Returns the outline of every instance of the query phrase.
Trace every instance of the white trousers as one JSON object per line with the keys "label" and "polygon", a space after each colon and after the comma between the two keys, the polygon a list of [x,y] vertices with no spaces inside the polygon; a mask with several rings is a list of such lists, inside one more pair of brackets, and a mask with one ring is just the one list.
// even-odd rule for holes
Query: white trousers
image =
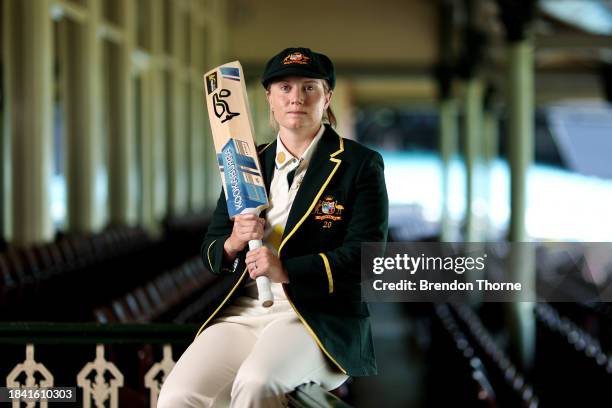
{"label": "white trousers", "polygon": [[208,407],[281,407],[287,405],[286,394],[305,383],[314,382],[329,390],[339,387],[348,377],[342,373],[327,360],[286,299],[275,299],[275,305],[268,309],[257,305],[257,300],[244,296],[239,298],[221,317],[217,319],[199,335],[180,358],[164,382],[158,400],[158,408]]}

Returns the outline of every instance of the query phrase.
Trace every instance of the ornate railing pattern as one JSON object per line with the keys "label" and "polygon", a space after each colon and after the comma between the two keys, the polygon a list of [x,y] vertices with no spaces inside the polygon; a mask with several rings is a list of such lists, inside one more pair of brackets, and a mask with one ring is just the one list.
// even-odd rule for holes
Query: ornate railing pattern
{"label": "ornate railing pattern", "polygon": [[[162,359],[149,364],[144,374],[140,377],[148,393],[147,402],[142,406],[156,407],[161,385],[175,363],[172,353],[172,345],[188,346],[197,330],[199,325],[185,324],[109,324],[87,323],[16,323],[0,323],[0,356],[4,355],[5,347],[25,345],[25,359],[11,368],[4,365],[3,359],[0,359],[0,376],[6,372],[6,387],[15,388],[44,388],[58,386],[77,386],[79,391],[77,400],[83,402],[74,406],[102,408],[102,407],[117,408],[120,402],[120,389],[125,385],[123,368],[120,361],[113,361],[108,355],[111,348],[117,345],[141,345],[145,347],[155,345],[162,345]],[[36,358],[36,347],[46,345],[92,345],[92,360],[83,362],[80,370],[74,372],[74,384],[57,384],[52,371],[45,366],[45,362]],[[350,407],[334,395],[313,384],[301,386],[289,396],[289,404],[293,407]],[[27,408],[41,407],[46,408],[48,403],[42,401],[37,405],[31,403],[25,404]],[[15,400],[11,407],[18,408],[24,404]]]}
{"label": "ornate railing pattern", "polygon": [[[124,386],[124,375],[119,367],[105,356],[105,346],[115,344],[163,344],[163,359],[152,364],[144,376],[144,385],[149,391],[149,407],[155,407],[162,383],[174,365],[171,344],[176,343],[188,344],[197,330],[196,325],[156,324],[122,324],[66,323],[1,323],[0,328],[0,344],[25,344],[25,359],[13,367],[6,377],[6,387],[15,389],[32,388],[47,388],[55,386],[53,373],[40,361],[35,360],[35,349],[38,344],[54,344],[58,345],[81,344],[90,344],[95,347],[95,358],[85,363],[80,371],[75,374],[75,382],[81,392],[82,406],[86,408],[119,407],[119,389]],[[39,401],[39,407],[47,407],[47,401]],[[20,407],[21,402],[13,401],[13,408]],[[27,403],[26,407],[34,407],[33,403]]]}

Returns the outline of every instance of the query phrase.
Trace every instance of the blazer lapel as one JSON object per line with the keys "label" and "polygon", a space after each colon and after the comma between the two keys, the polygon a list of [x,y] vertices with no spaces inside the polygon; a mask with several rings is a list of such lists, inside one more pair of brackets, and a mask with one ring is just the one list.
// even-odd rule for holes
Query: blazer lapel
{"label": "blazer lapel", "polygon": [[266,192],[269,194],[271,182],[273,176],[275,160],[276,144],[276,140],[268,144],[258,150],[258,154],[260,159],[260,163],[262,168],[262,174],[266,188]]}
{"label": "blazer lapel", "polygon": [[326,129],[314,152],[305,175],[291,208],[284,231],[283,238],[279,250],[279,254],[285,244],[298,229],[315,206],[317,201],[337,170],[341,163],[341,159],[337,157],[343,150],[343,142],[340,136],[335,133],[330,127],[326,126]]}

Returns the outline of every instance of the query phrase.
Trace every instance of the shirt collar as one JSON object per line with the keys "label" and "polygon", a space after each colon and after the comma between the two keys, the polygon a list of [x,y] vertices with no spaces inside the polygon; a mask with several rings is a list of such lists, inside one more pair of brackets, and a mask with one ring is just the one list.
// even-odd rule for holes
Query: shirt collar
{"label": "shirt collar", "polygon": [[323,124],[307,148],[303,153],[299,159],[293,156],[286,148],[283,144],[279,135],[277,135],[277,146],[275,160],[276,169],[282,169],[288,166],[292,169],[296,169],[302,161],[309,161],[314,153],[315,149],[325,130],[325,126]]}

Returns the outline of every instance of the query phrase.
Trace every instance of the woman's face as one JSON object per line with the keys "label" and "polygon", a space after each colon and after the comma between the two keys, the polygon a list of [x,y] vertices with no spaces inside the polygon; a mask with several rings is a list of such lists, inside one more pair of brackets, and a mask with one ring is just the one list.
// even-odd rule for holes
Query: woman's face
{"label": "woman's face", "polygon": [[326,88],[324,85],[324,80],[304,77],[284,77],[270,85],[269,91],[267,91],[267,96],[270,107],[276,120],[279,124],[281,128],[292,129],[317,130],[321,123],[323,114],[329,105],[331,98],[331,92],[326,92]]}

